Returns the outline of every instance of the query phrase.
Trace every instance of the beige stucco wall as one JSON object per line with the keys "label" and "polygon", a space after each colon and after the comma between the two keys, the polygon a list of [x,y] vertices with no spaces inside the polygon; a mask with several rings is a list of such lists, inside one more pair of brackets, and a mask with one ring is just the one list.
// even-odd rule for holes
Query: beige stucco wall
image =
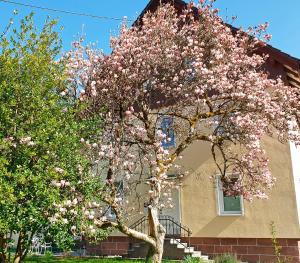
{"label": "beige stucco wall", "polygon": [[255,200],[251,203],[244,201],[244,208],[245,212],[243,216],[219,216],[217,212],[217,202],[215,185],[210,176],[216,174],[216,167],[211,157],[210,152],[209,144],[197,142],[192,145],[184,152],[182,162],[186,168],[190,169],[190,174],[183,181],[181,192],[181,217],[182,223],[192,229],[194,237],[236,237],[249,238],[253,237],[266,238],[270,237],[270,222],[274,220],[277,232],[277,237],[288,238],[300,238],[300,229],[299,227],[293,178],[289,145],[287,144],[282,144],[271,138],[266,138],[264,142],[270,161],[270,166],[272,173],[277,179],[276,185],[269,194],[269,200]]}

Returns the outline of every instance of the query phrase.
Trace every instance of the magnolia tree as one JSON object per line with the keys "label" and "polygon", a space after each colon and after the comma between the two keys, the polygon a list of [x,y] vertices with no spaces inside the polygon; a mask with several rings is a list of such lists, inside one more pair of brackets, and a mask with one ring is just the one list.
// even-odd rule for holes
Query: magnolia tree
{"label": "magnolia tree", "polygon": [[[139,25],[129,28],[123,25],[119,37],[111,39],[112,53],[107,56],[90,47],[84,48],[79,42],[76,49],[69,53],[69,74],[81,90],[80,99],[89,103],[89,107],[83,114],[97,113],[103,118],[101,139],[92,148],[95,174],[101,178],[105,184],[99,191],[102,201],[99,207],[94,206],[86,207],[86,215],[90,218],[94,229],[113,226],[123,233],[148,243],[149,249],[148,257],[154,262],[160,262],[162,258],[164,238],[166,231],[159,220],[159,210],[172,206],[171,193],[173,188],[178,186],[179,180],[168,180],[169,172],[185,175],[184,167],[178,167],[177,161],[187,147],[196,141],[204,141],[211,144],[211,153],[214,158],[225,189],[231,195],[243,195],[245,199],[266,198],[266,191],[275,183],[268,167],[268,159],[262,145],[263,136],[275,136],[281,143],[290,140],[299,143],[298,128],[294,120],[299,117],[299,90],[286,85],[279,79],[270,79],[262,69],[267,57],[255,54],[255,50],[265,44],[258,37],[270,38],[265,34],[266,24],[246,31],[235,30],[226,25],[212,6],[201,1],[196,9],[191,3],[180,15],[171,5],[161,5],[155,13],[147,13],[141,20]],[[149,232],[145,233],[130,227],[130,223],[145,205],[147,210]],[[235,173],[240,176],[233,183],[227,173]],[[113,211],[112,221],[107,215],[107,210]],[[175,133],[176,143],[167,148],[174,138]]]}

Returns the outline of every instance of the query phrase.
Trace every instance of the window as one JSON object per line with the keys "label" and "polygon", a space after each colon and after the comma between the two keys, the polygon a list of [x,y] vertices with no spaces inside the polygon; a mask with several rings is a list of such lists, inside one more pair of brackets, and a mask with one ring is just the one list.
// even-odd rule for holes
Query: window
{"label": "window", "polygon": [[[166,176],[168,177],[165,179],[170,180],[181,178],[181,176],[177,174],[167,174]],[[150,177],[146,177],[148,178],[145,180],[150,181],[154,178],[152,176],[148,176]]]}
{"label": "window", "polygon": [[175,135],[173,127],[173,118],[171,117],[163,117],[161,120],[161,122],[160,127],[163,133],[164,134],[166,135],[166,139],[162,142],[162,146],[165,148],[174,147],[175,145]]}
{"label": "window", "polygon": [[[224,190],[223,191],[223,186],[221,181],[219,177],[217,180],[217,186],[218,214],[221,215],[225,216],[226,215],[231,216],[235,216],[244,215],[243,200],[242,196],[228,196]],[[234,182],[239,177],[236,175],[231,175],[231,180]]]}
{"label": "window", "polygon": [[[124,190],[123,181],[118,181],[120,182],[115,182],[114,184],[116,188],[117,194],[117,198],[122,198],[123,200],[124,196],[124,192],[123,192]],[[112,208],[113,207],[108,206],[104,214],[107,218],[111,220],[115,220],[116,219],[116,215]]]}
{"label": "window", "polygon": [[167,179],[177,179],[179,176],[176,174],[167,174]]}
{"label": "window", "polygon": [[105,216],[109,219],[111,220],[115,220],[116,219],[116,215],[111,207],[109,206],[105,212]]}
{"label": "window", "polygon": [[225,127],[228,126],[228,119],[226,117],[218,115],[214,117],[215,125],[214,123],[213,128],[215,135],[219,136],[223,136],[225,133]]}

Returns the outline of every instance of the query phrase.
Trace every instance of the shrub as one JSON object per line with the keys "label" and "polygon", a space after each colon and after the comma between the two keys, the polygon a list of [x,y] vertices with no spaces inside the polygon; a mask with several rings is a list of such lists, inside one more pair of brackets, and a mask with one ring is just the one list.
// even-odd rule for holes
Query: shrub
{"label": "shrub", "polygon": [[215,260],[215,263],[237,263],[241,262],[237,260],[236,256],[229,254],[223,254],[225,255],[221,255],[217,257],[213,260]]}
{"label": "shrub", "polygon": [[184,263],[204,263],[205,261],[200,258],[196,258],[191,256],[186,256],[184,259]]}

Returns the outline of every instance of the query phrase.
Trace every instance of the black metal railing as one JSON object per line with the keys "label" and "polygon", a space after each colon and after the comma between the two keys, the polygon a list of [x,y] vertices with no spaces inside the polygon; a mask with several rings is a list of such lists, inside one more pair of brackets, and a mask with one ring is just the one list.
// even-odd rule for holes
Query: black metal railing
{"label": "black metal railing", "polygon": [[[190,237],[192,233],[190,229],[182,224],[176,221],[173,217],[166,215],[160,215],[159,217],[159,221],[161,225],[165,228],[166,232],[166,237]],[[144,216],[130,226],[130,228],[143,233],[148,234],[149,234],[149,230],[148,217]]]}

